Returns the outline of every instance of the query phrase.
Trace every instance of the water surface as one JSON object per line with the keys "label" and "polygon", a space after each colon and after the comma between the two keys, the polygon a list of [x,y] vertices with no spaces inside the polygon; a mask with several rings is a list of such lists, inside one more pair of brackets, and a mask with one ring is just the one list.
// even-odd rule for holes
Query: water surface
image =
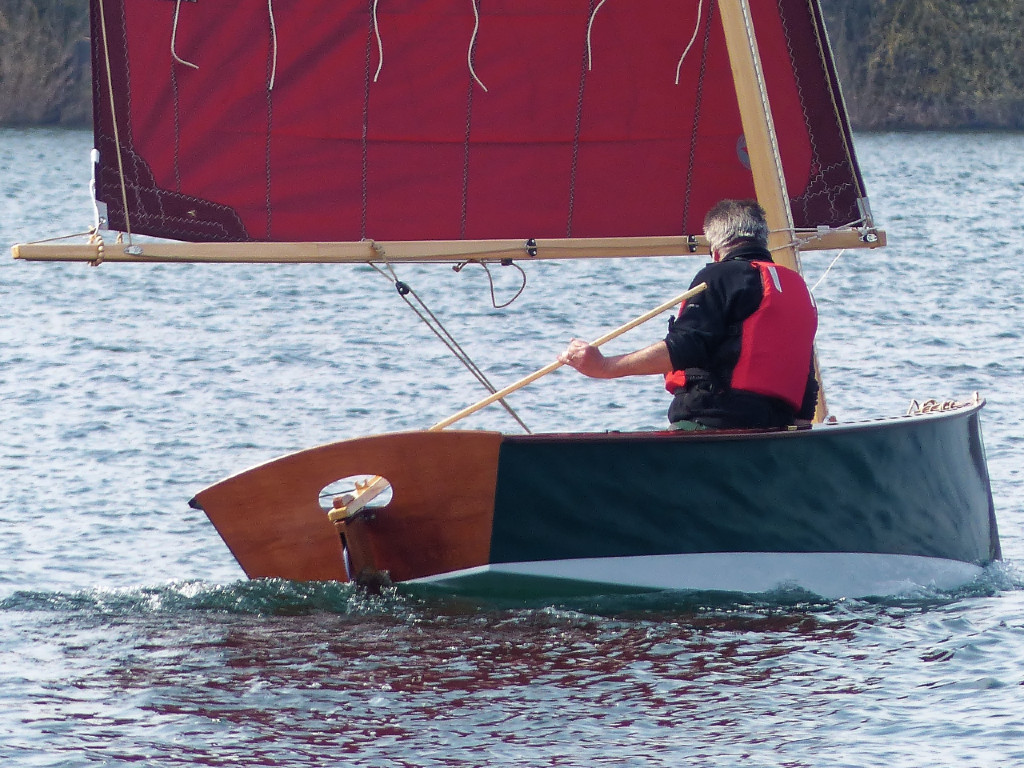
{"label": "water surface", "polygon": [[[810,594],[662,595],[515,605],[439,598],[408,592],[360,593],[347,586],[246,581],[211,525],[186,502],[205,486],[255,463],[311,445],[367,434],[427,427],[486,394],[403,304],[390,283],[368,268],[331,265],[42,265],[0,258],[0,756],[11,766],[346,765],[357,766],[590,765],[853,766],[1013,765],[1024,763],[1024,629],[1021,522],[1024,517],[1021,297],[1024,292],[1024,142],[1016,135],[858,135],[871,205],[891,244],[885,250],[845,252],[815,289],[821,317],[818,345],[830,410],[843,420],[902,414],[913,399],[986,396],[983,424],[1005,557],[977,583],[949,595],[925,591],[890,600],[822,600]],[[407,266],[398,270],[498,386],[546,365],[572,335],[593,338],[681,291],[703,260],[686,258],[529,265],[526,292],[507,309],[494,309],[481,267]],[[83,231],[90,225],[87,133],[0,130],[0,244]],[[668,397],[654,381],[593,382],[561,370],[510,398],[533,431],[627,429],[662,425]],[[466,420],[466,428],[516,430],[510,416],[494,407]],[[659,320],[611,344],[612,352],[635,348],[664,333]],[[808,282],[815,286],[836,254],[804,254]],[[499,303],[520,288],[517,271],[494,269]]]}

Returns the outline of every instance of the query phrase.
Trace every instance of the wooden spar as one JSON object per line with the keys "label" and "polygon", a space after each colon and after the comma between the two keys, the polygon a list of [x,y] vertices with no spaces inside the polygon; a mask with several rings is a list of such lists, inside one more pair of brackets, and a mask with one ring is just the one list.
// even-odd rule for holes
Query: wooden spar
{"label": "wooden spar", "polygon": [[[428,431],[439,431],[512,393],[563,366],[562,362],[557,360],[512,384],[494,393],[486,398],[431,426]],[[655,317],[665,311],[704,291],[707,287],[707,283],[701,283],[670,300],[622,325],[591,342],[592,346],[598,347]]]}
{"label": "wooden spar", "polygon": [[760,59],[757,41],[754,33],[748,0],[723,0],[719,4],[752,173],[756,197],[764,209],[771,233],[769,244],[776,262],[792,269],[800,270],[799,255],[794,245],[794,228],[790,203]]}
{"label": "wooden spar", "polygon": [[[129,245],[115,242],[78,244],[53,242],[18,244],[12,247],[13,258],[27,261],[177,263],[454,263],[466,261],[498,262],[508,259],[522,262],[540,260],[707,255],[709,251],[704,236],[686,236],[558,239],[518,240],[436,241],[287,242],[283,243],[251,242],[212,243],[146,242]],[[803,230],[796,233],[803,250],[823,250],[874,247],[885,245],[884,232],[872,230],[873,239],[867,240],[863,232],[853,228],[838,230]]]}
{"label": "wooden spar", "polygon": [[[790,203],[756,38],[748,0],[721,0],[719,5],[755,189],[755,195],[764,209],[770,230],[769,246],[775,262],[800,272],[801,268]],[[819,387],[815,421],[824,421],[827,410],[817,354],[813,352],[813,363]]]}

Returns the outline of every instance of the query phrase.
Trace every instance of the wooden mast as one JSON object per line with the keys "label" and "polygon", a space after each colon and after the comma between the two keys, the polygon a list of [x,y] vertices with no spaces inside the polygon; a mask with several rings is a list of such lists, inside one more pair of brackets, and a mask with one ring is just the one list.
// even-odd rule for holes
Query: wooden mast
{"label": "wooden mast", "polygon": [[770,245],[776,262],[799,271],[799,256],[794,244],[794,226],[788,194],[756,38],[754,33],[748,0],[720,0],[719,4],[742,124],[752,171],[756,197],[765,210],[771,234]]}
{"label": "wooden mast", "polygon": [[[719,0],[719,5],[755,189],[755,195],[765,211],[770,230],[769,245],[775,262],[801,272],[789,195],[787,189],[757,43],[748,0]],[[823,420],[827,411],[816,351],[813,360],[819,390],[815,421]]]}

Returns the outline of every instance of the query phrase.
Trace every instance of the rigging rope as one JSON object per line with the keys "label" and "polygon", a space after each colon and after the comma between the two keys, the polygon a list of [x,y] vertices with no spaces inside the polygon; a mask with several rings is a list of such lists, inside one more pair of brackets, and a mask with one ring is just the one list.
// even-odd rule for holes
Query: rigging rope
{"label": "rigging rope", "polygon": [[[790,242],[768,249],[771,251],[781,250],[789,247],[799,248],[821,237],[820,231],[804,238],[794,237]],[[838,253],[810,290],[812,296],[828,275],[834,266],[845,253],[849,249],[843,248]],[[865,222],[865,218],[861,218],[850,223],[837,228],[838,229],[852,229]],[[772,230],[773,233],[786,230]]]}
{"label": "rigging rope", "polygon": [[[801,249],[808,244],[820,239],[826,234],[839,230],[853,229],[858,228],[869,223],[867,219],[862,217],[846,224],[835,227],[820,227],[815,230],[793,230],[784,228],[770,230],[770,234],[784,232],[793,235],[792,239],[768,249],[772,252],[791,247]],[[797,236],[797,232],[810,232],[805,236]]]}
{"label": "rigging rope", "polygon": [[[775,247],[768,250],[773,251],[780,250],[791,247],[798,249],[807,244],[821,237],[822,233],[820,230],[813,234],[804,238],[794,236],[790,242],[775,246]],[[817,289],[825,279],[834,266],[845,253],[847,249],[843,248],[838,253],[809,292],[813,295]],[[866,222],[866,219],[861,218],[835,229],[852,229]],[[770,230],[773,233],[791,230]],[[832,231],[831,228],[826,231]]]}
{"label": "rigging rope", "polygon": [[842,255],[846,252],[846,249],[841,249],[818,280],[810,291],[813,295],[820,284],[821,284]]}
{"label": "rigging rope", "polygon": [[[378,273],[393,283],[398,293],[410,308],[480,383],[492,394],[498,391],[482,371],[471,359],[454,337],[410,286],[399,279],[390,263],[384,262],[387,272],[374,263],[368,263]],[[504,399],[499,399],[500,403],[505,409],[528,434],[533,433],[516,412]],[[409,296],[413,297],[419,306],[414,305]]]}
{"label": "rigging rope", "polygon": [[127,186],[125,177],[123,160],[121,154],[121,148],[112,79],[109,51],[108,37],[103,0],[99,0],[99,9],[102,41],[107,84],[114,138],[121,192],[126,231],[131,246],[132,236],[129,215],[127,195]]}

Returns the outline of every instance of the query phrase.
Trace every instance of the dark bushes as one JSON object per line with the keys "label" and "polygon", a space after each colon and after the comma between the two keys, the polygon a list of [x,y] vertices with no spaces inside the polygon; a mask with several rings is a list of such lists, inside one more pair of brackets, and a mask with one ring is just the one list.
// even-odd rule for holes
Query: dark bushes
{"label": "dark bushes", "polygon": [[51,124],[80,125],[89,123],[91,111],[91,92],[89,83],[88,0],[4,0],[0,6],[0,125]]}
{"label": "dark bushes", "polygon": [[[1024,129],[1024,46],[1020,43],[1024,20],[1024,3],[1019,0],[821,0],[853,125],[857,129]],[[0,7],[0,125],[31,124],[88,124],[90,117],[88,34],[88,0],[2,0]]]}
{"label": "dark bushes", "polygon": [[857,129],[1024,129],[1024,46],[1020,45],[1024,22],[1024,3],[1018,0],[822,0],[852,123]]}

